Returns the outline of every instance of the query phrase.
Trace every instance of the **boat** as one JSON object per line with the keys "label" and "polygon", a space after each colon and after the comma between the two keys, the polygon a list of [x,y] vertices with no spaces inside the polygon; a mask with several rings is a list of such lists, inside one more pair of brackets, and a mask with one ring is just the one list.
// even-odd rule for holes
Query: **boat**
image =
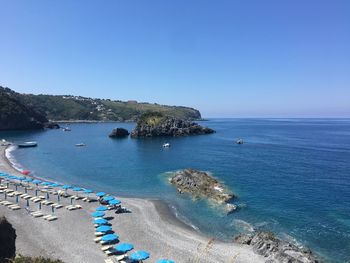
{"label": "boat", "polygon": [[236,139],[236,144],[243,144],[243,139],[238,139],[237,141]]}
{"label": "boat", "polygon": [[82,143],[77,143],[79,144],[75,144],[75,146],[80,147],[86,146],[86,144]]}
{"label": "boat", "polygon": [[29,142],[25,142],[20,144],[18,144],[18,147],[22,148],[31,147],[35,147],[37,146],[37,142],[33,141]]}
{"label": "boat", "polygon": [[164,143],[163,146],[163,148],[169,148],[170,147],[170,143]]}
{"label": "boat", "polygon": [[70,131],[72,130],[68,127],[64,127],[63,130],[64,131]]}

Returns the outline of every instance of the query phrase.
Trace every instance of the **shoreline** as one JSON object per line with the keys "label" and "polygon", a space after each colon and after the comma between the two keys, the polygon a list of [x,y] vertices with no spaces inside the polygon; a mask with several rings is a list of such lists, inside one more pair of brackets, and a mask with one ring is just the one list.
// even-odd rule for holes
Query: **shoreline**
{"label": "shoreline", "polygon": [[[176,217],[169,206],[164,202],[160,200],[121,197],[120,199],[125,206],[131,209],[132,213],[117,215],[118,219],[116,224],[124,226],[115,230],[121,238],[121,242],[130,242],[137,246],[138,249],[144,249],[150,252],[152,261],[166,257],[174,259],[177,262],[188,262],[194,259],[200,262],[228,262],[234,258],[236,262],[264,262],[264,258],[254,253],[251,247],[230,242],[226,242],[213,239],[198,231]],[[74,223],[74,229],[70,228],[66,226],[65,231],[61,231],[57,232],[57,229],[50,229],[44,232],[39,230],[34,234],[30,231],[30,237],[27,228],[22,226],[24,221],[35,229],[38,227],[36,223],[42,224],[44,220],[33,219],[28,214],[21,217],[16,216],[17,211],[10,211],[7,208],[0,206],[0,215],[5,215],[17,230],[17,239],[16,244],[18,252],[24,255],[31,255],[33,256],[42,254],[56,258],[60,258],[66,262],[91,262],[102,261],[105,257],[104,253],[100,250],[99,245],[91,242],[93,234],[93,227],[91,227],[91,219],[88,212],[94,212],[94,207],[99,204],[84,204],[84,209],[80,212],[85,214],[77,218],[78,213],[72,212],[68,212],[60,210],[57,214],[62,212],[69,215],[60,216],[59,220],[49,223],[52,226],[60,224],[60,221],[65,221],[68,226]],[[92,232],[80,242],[76,239],[75,245],[75,249],[83,249],[88,243],[89,251],[85,250],[81,257],[72,258],[71,247],[61,242],[68,233],[76,231],[74,222],[80,222],[82,226],[80,230],[84,232]],[[0,163],[0,171],[18,175],[22,174],[13,167],[11,161],[6,158],[5,150],[9,147],[1,146]],[[38,242],[32,239],[45,239],[53,233],[55,233],[47,243],[38,246]],[[58,256],[54,249],[57,249],[56,244],[62,244],[61,252]],[[27,217],[32,220],[23,221],[23,217]],[[26,213],[24,209],[20,209],[20,213]],[[206,248],[210,245],[210,249]]]}

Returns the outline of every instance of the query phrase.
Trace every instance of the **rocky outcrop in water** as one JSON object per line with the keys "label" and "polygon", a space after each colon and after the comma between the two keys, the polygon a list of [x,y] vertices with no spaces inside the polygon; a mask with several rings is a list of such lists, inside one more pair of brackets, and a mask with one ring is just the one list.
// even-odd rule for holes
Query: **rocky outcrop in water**
{"label": "rocky outcrop in water", "polygon": [[123,138],[128,136],[129,134],[128,130],[127,130],[123,128],[117,128],[113,129],[111,133],[110,132],[109,137],[114,138]]}
{"label": "rocky outcrop in water", "polygon": [[164,116],[160,113],[147,113],[142,115],[137,123],[137,125],[131,133],[131,137],[135,138],[146,137],[173,136],[172,137],[180,136],[199,135],[210,134],[216,132],[211,129],[190,121],[167,116]]}
{"label": "rocky outcrop in water", "polygon": [[250,245],[253,249],[255,253],[262,255],[266,258],[266,263],[318,263],[320,262],[312,252],[312,251],[308,249],[300,248],[293,244],[284,240],[277,238],[273,233],[267,232],[258,232],[255,234],[241,234],[235,237],[234,240],[235,243]]}
{"label": "rocky outcrop in water", "polygon": [[217,180],[205,172],[200,171],[192,169],[185,169],[175,173],[170,179],[170,183],[177,187],[178,191],[181,193],[190,193],[193,197],[198,198],[204,197],[217,203],[226,205],[225,209],[227,213],[234,211],[237,207],[233,204],[227,203],[234,198],[234,194],[229,191],[226,186],[223,185]]}
{"label": "rocky outcrop in water", "polygon": [[16,232],[12,225],[7,221],[5,217],[0,217],[0,262],[9,262],[6,260],[14,257],[16,252],[15,242],[17,235],[16,237]]}

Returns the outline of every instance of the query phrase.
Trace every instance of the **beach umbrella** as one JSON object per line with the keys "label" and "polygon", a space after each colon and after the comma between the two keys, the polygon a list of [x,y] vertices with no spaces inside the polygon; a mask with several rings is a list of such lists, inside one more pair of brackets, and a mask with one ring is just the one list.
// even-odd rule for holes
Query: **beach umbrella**
{"label": "beach umbrella", "polygon": [[149,258],[150,254],[149,253],[145,251],[140,250],[138,251],[137,251],[131,254],[129,258],[135,261],[141,261]]}
{"label": "beach umbrella", "polygon": [[131,244],[127,243],[122,243],[117,245],[116,244],[115,248],[117,252],[125,253],[133,249],[135,247]]}
{"label": "beach umbrella", "polygon": [[27,178],[23,180],[23,182],[27,182],[28,183],[33,181],[33,179],[29,178]]}
{"label": "beach umbrella", "polygon": [[89,189],[85,189],[84,192],[84,193],[88,194],[93,192],[93,191]]}
{"label": "beach umbrella", "polygon": [[55,183],[51,184],[52,187],[57,187],[61,186],[61,184]]}
{"label": "beach umbrella", "polygon": [[98,219],[94,219],[94,224],[103,225],[103,224],[107,224],[108,222],[106,219],[102,218],[96,218]]}
{"label": "beach umbrella", "polygon": [[115,234],[106,234],[108,235],[104,235],[101,237],[101,241],[111,242],[117,240],[118,240],[119,236]]}
{"label": "beach umbrella", "polygon": [[41,185],[46,186],[48,186],[52,184],[53,183],[47,182],[42,182]]}
{"label": "beach umbrella", "polygon": [[78,192],[83,190],[83,189],[79,187],[75,187],[73,188],[72,189],[72,190]]}
{"label": "beach umbrella", "polygon": [[108,210],[107,207],[103,206],[100,206],[96,208],[96,211],[104,211]]}
{"label": "beach umbrella", "polygon": [[117,205],[121,203],[121,201],[116,199],[112,199],[114,200],[110,200],[109,203],[108,201],[109,205]]}
{"label": "beach umbrella", "polygon": [[37,185],[38,187],[38,183],[39,184],[43,181],[39,180],[35,179],[37,180],[33,180],[32,183]]}
{"label": "beach umbrella", "polygon": [[105,213],[100,211],[99,211],[92,213],[91,216],[94,217],[101,217],[105,216]]}
{"label": "beach umbrella", "polygon": [[112,196],[107,196],[102,198],[104,199],[102,200],[106,201],[110,201],[116,199]]}
{"label": "beach umbrella", "polygon": [[112,230],[113,229],[109,226],[103,225],[98,227],[97,226],[96,231],[101,232],[107,232]]}
{"label": "beach umbrella", "polygon": [[107,194],[104,192],[99,192],[95,194],[97,195],[95,196],[101,197]]}
{"label": "beach umbrella", "polygon": [[63,185],[62,188],[63,189],[65,190],[73,188],[72,186],[68,185]]}
{"label": "beach umbrella", "polygon": [[157,263],[175,263],[175,261],[174,260],[166,259],[161,259],[156,262]]}

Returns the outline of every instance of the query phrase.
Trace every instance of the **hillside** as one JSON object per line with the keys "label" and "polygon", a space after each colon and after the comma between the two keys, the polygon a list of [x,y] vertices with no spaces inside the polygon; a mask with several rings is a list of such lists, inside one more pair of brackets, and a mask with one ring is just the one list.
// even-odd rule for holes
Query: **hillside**
{"label": "hillside", "polygon": [[44,124],[48,122],[45,116],[26,104],[19,100],[17,95],[9,89],[5,89],[0,86],[0,130],[11,130],[34,129],[40,129],[44,128]]}
{"label": "hillside", "polygon": [[182,119],[192,120],[201,118],[200,112],[192,108],[179,106],[171,106],[146,103],[139,103],[135,101],[131,101],[125,102],[116,100],[102,99],[96,99],[78,96],[64,95],[43,95],[21,94],[13,92],[14,96],[20,101],[44,115],[49,119],[55,121],[75,120],[108,121],[136,121],[144,112],[161,112],[162,114]]}

